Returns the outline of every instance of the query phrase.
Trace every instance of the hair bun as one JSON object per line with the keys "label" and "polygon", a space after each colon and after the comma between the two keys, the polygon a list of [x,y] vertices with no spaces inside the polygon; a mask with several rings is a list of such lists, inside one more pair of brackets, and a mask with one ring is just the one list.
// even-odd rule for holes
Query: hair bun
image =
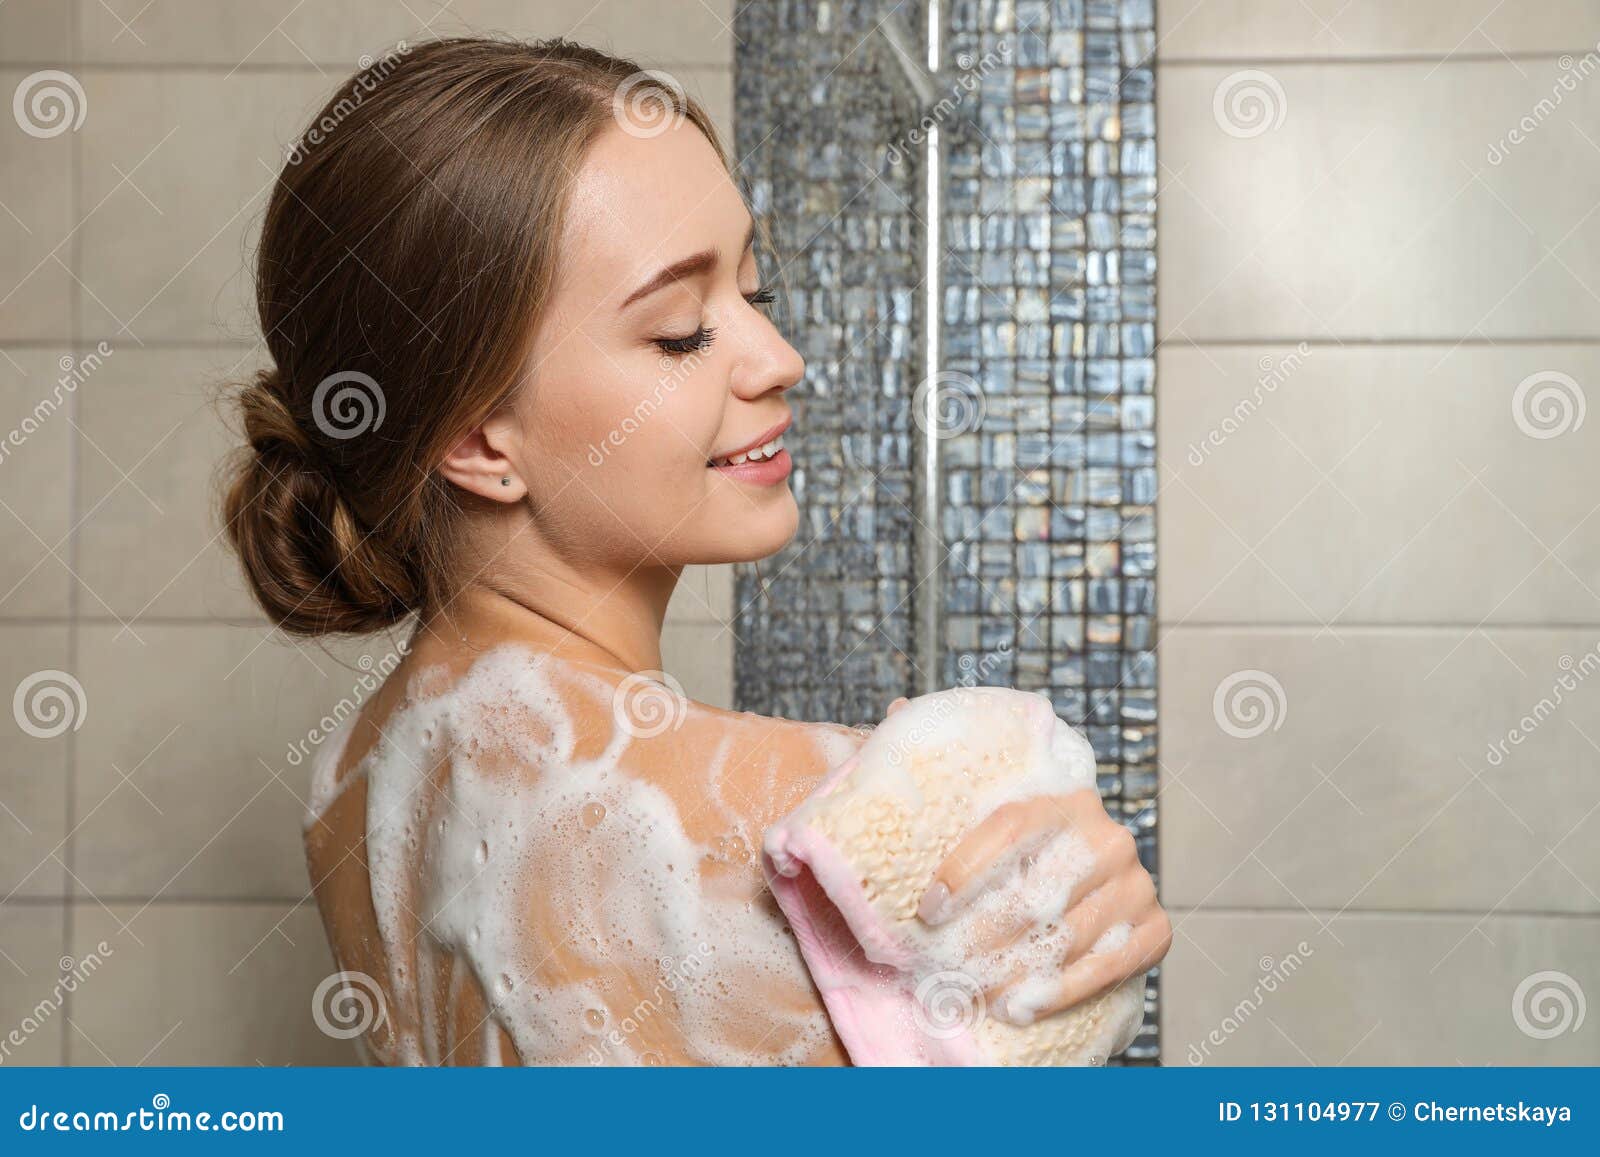
{"label": "hair bun", "polygon": [[396,624],[418,605],[418,584],[401,554],[378,534],[364,527],[339,491],[306,427],[297,421],[291,408],[292,391],[278,371],[267,369],[241,390],[236,400],[246,442],[229,466],[222,506],[226,532],[237,553],[254,596],[272,622],[296,635],[369,634]]}

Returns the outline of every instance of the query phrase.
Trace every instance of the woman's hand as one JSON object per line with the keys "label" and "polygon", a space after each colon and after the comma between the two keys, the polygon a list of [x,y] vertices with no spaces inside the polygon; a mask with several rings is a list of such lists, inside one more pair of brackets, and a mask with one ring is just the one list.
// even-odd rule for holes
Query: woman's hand
{"label": "woman's hand", "polygon": [[[1108,815],[1096,789],[1088,788],[1066,794],[1042,796],[1001,806],[964,837],[940,865],[919,906],[919,915],[930,927],[946,923],[992,889],[1023,887],[1037,898],[1051,880],[1027,879],[1030,869],[1040,868],[1040,850],[1053,840],[1070,839],[1089,861],[1051,905],[1062,913],[1049,921],[1062,947],[1054,973],[1040,975],[1036,969],[1003,977],[985,992],[990,1012],[1001,1020],[1020,1025],[1073,1006],[1155,966],[1169,950],[1172,932],[1170,921],[1157,900],[1154,882],[1140,863],[1133,833]],[[1003,948],[1039,931],[1039,906],[999,905],[995,912],[1013,910],[1009,918],[987,917],[983,933],[989,947]],[[1128,936],[1111,940],[1101,952],[1090,952],[1098,940],[1117,925],[1129,925]],[[891,714],[907,701],[902,697],[889,706]]]}

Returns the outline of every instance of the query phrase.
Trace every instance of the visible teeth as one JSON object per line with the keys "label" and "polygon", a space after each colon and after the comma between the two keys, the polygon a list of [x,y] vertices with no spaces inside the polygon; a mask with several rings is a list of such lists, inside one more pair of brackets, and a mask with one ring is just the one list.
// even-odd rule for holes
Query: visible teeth
{"label": "visible teeth", "polygon": [[730,465],[735,466],[744,463],[765,460],[774,456],[783,446],[782,436],[746,452],[733,455],[725,459],[715,460],[714,465],[721,466]]}

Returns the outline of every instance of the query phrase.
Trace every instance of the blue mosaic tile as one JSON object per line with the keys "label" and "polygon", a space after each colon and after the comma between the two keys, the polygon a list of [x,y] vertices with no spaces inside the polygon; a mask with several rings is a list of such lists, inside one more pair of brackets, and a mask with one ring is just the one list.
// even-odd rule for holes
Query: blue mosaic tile
{"label": "blue mosaic tile", "polygon": [[[941,590],[912,586],[914,440],[925,435],[912,420],[923,297],[920,152],[906,137],[923,113],[885,80],[868,37],[882,10],[867,0],[753,0],[735,11],[735,148],[741,181],[775,241],[767,260],[788,309],[780,325],[809,363],[805,382],[789,394],[796,413],[794,490],[802,513],[797,539],[775,558],[737,568],[735,692],[739,708],[796,718],[874,724],[891,698],[915,691],[915,599],[936,596],[944,614],[939,685],[979,682],[1042,691],[1094,744],[1106,807],[1134,831],[1143,862],[1154,872],[1158,837],[1155,622],[1155,32],[1153,0],[945,0],[941,49],[962,95],[940,128],[945,144],[942,366],[981,395],[981,418],[940,438],[940,525],[947,561]],[[1158,974],[1148,980],[1146,1024],[1125,1062],[1158,1061]],[[925,0],[901,6],[918,37],[925,27]]]}

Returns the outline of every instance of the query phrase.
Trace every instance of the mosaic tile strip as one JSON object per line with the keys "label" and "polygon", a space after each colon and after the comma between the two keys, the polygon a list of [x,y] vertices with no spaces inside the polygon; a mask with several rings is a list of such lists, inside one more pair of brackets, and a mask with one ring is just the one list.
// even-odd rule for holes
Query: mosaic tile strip
{"label": "mosaic tile strip", "polygon": [[[939,122],[945,150],[942,368],[950,379],[949,424],[940,423],[944,639],[941,684],[978,683],[1045,691],[1061,716],[1083,727],[1096,750],[1106,806],[1135,832],[1146,866],[1156,871],[1156,771],[1154,339],[1155,104],[1153,0],[944,0]],[[911,440],[925,435],[911,417],[922,294],[919,149],[906,136],[920,115],[886,80],[868,32],[882,16],[877,3],[762,0],[736,12],[736,147],[752,203],[771,228],[793,314],[782,323],[809,363],[806,383],[796,389],[795,489],[803,519],[795,542],[775,559],[738,569],[737,706],[795,718],[875,723],[888,700],[913,688],[911,606],[933,588],[911,589]],[[1145,1026],[1127,1061],[1158,1061],[1157,976],[1151,977]],[[926,8],[906,3],[914,28],[924,27]]]}

